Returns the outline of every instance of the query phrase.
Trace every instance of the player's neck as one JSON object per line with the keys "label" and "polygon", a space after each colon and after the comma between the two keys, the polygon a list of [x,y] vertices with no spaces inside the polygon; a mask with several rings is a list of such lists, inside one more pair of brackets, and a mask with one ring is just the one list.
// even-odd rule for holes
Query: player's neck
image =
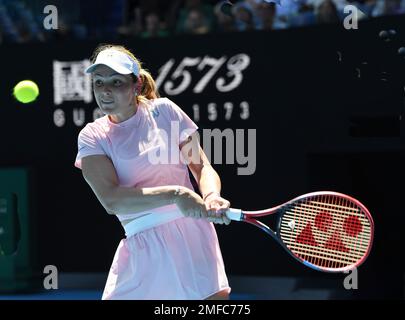
{"label": "player's neck", "polygon": [[114,123],[120,123],[125,121],[135,115],[138,109],[138,105],[136,103],[131,107],[133,108],[129,108],[127,112],[120,113],[112,115],[108,115],[110,121]]}

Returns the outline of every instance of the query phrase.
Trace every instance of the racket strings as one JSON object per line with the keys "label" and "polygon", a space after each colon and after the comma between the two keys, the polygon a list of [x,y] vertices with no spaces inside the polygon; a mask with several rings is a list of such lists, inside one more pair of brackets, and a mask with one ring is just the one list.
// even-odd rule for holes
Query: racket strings
{"label": "racket strings", "polygon": [[306,245],[296,244],[295,242],[291,241],[285,241],[286,245],[287,244],[295,245],[295,247],[300,249],[300,251],[307,253],[312,253],[316,254],[323,255],[326,257],[335,257],[346,261],[357,261],[359,257],[358,254],[351,254],[349,253],[344,256],[343,257],[339,251],[337,254],[336,250],[329,249],[323,248],[325,247],[313,248],[311,247]]}
{"label": "racket strings", "polygon": [[293,203],[287,207],[282,219],[280,227],[280,234],[289,249],[296,255],[312,264],[322,267],[329,268],[340,268],[354,264],[364,256],[368,249],[371,235],[371,228],[370,223],[362,210],[354,203],[346,198],[329,195],[323,195],[304,199],[297,203]]}
{"label": "racket strings", "polygon": [[[335,236],[332,234],[331,236],[327,237],[320,238],[316,238],[315,242],[310,243],[305,241],[299,240],[297,244],[297,246],[301,246],[305,248],[305,247],[309,245],[313,245],[318,247],[322,247],[325,250],[337,251],[335,248],[331,248],[330,245],[326,246],[322,246],[322,243],[326,243],[329,240],[335,240],[337,239],[332,237]],[[340,252],[342,251],[347,253],[347,255],[359,256],[358,255],[358,253],[354,254],[353,252],[356,252],[360,250],[366,251],[368,247],[369,246],[364,244],[368,239],[363,238],[357,243],[353,243],[353,246],[350,247],[354,250],[346,250],[344,249],[339,251]],[[285,236],[289,235],[291,239],[295,239],[293,238],[296,237],[297,233],[294,233],[289,230],[286,226],[282,226],[281,230],[282,230]],[[293,243],[297,242],[297,241],[290,240],[291,243]],[[288,239],[284,242],[288,242],[289,240]],[[344,242],[347,248],[348,247],[345,243],[347,242]],[[364,243],[361,243],[363,239]]]}
{"label": "racket strings", "polygon": [[[357,243],[359,242],[354,240],[362,239],[366,240],[370,238],[366,235],[371,232],[370,231],[370,227],[365,227],[363,228],[365,232],[360,232],[356,238],[347,235],[343,235],[347,242]],[[316,236],[322,240],[326,240],[330,238],[334,229],[330,228],[328,228],[328,230],[321,232],[320,231]],[[305,223],[296,221],[295,224],[296,227],[303,229],[309,224]],[[358,229],[356,226],[356,228],[352,227],[349,227],[345,228],[348,233],[349,231],[352,235],[353,234],[357,233]],[[286,232],[288,232],[292,229],[290,228],[287,223],[285,228]],[[291,213],[295,213],[302,214],[302,212],[298,212],[293,210],[289,212]],[[315,218],[315,216],[312,217]]]}
{"label": "racket strings", "polygon": [[[334,232],[330,237],[324,244],[324,247],[333,251],[339,251],[340,258],[344,259],[348,257],[347,253],[351,250],[348,247],[354,248],[353,243],[348,243],[347,239],[344,243],[340,233],[336,233],[337,230],[332,231],[333,229],[332,227],[330,232]],[[350,206],[346,203],[341,203],[345,200],[340,198],[333,202],[334,207],[338,207],[342,208],[342,204],[349,209],[347,212],[343,212],[343,214],[347,213],[352,211]],[[323,205],[316,205],[323,210],[328,207],[328,199],[321,199]],[[336,219],[336,215],[333,214],[335,210],[321,211],[320,212],[330,214],[332,211],[332,215],[331,217]],[[336,261],[333,261],[330,267],[334,267]],[[323,265],[320,261],[313,261],[316,263]],[[342,255],[341,251],[347,254],[346,255]],[[320,218],[318,217],[323,215],[321,214],[315,218]],[[339,213],[342,214],[341,209]],[[317,222],[315,219],[315,224]],[[356,211],[358,210],[353,210]],[[318,223],[319,225],[319,220]],[[323,231],[325,230],[320,230]],[[354,250],[357,251],[359,250]],[[319,232],[318,233],[319,236]]]}

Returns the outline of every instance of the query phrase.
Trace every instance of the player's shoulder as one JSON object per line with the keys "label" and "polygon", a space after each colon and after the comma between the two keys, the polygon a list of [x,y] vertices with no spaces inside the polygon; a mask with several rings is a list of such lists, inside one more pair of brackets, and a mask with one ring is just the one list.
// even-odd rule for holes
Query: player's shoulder
{"label": "player's shoulder", "polygon": [[162,97],[158,98],[151,100],[151,105],[155,108],[164,108],[171,107],[173,103],[169,98],[165,97]]}
{"label": "player's shoulder", "polygon": [[174,103],[170,99],[165,97],[160,97],[162,98],[158,98],[151,100],[149,100],[149,106],[150,110],[155,117],[156,117],[161,114],[164,114],[166,118],[171,118],[171,116],[175,107],[174,108]]}
{"label": "player's shoulder", "polygon": [[105,134],[105,130],[108,125],[107,121],[107,117],[106,115],[96,119],[92,122],[87,123],[81,130],[78,135],[97,136],[101,136],[104,132]]}

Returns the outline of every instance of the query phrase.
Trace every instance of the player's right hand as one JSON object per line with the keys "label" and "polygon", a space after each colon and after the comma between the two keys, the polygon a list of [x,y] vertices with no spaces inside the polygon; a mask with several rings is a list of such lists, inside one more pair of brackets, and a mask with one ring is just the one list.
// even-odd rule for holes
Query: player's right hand
{"label": "player's right hand", "polygon": [[182,213],[185,217],[190,217],[198,219],[203,218],[207,218],[208,214],[203,200],[198,194],[191,190],[187,188],[180,186],[178,194],[174,196],[174,202],[178,207]]}

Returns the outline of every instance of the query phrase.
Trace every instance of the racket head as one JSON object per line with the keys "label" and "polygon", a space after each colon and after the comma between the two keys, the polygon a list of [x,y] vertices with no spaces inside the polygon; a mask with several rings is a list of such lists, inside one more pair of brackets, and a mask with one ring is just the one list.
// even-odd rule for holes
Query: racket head
{"label": "racket head", "polygon": [[325,272],[344,272],[358,267],[365,261],[371,250],[374,234],[374,223],[371,215],[367,208],[357,200],[345,194],[329,191],[321,191],[302,195],[280,206],[278,210],[278,223],[276,229],[276,233],[280,242],[290,254],[304,264],[313,269]]}

